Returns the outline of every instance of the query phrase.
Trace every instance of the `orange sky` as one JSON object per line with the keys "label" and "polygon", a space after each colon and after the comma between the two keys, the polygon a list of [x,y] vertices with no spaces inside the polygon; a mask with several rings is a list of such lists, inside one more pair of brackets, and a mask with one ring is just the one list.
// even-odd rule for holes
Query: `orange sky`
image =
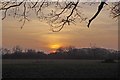
{"label": "orange sky", "polygon": [[[97,46],[95,47],[103,47],[107,48],[118,49],[118,25],[117,21],[111,17],[110,18],[109,12],[105,7],[104,9],[98,17],[92,23],[90,27],[91,28],[87,28],[86,23],[76,23],[76,25],[65,26],[60,32],[55,33],[50,31],[50,26],[44,21],[40,21],[36,18],[32,18],[30,22],[28,22],[25,24],[23,29],[20,29],[20,25],[22,24],[12,17],[9,17],[2,22],[3,30],[2,29],[3,33],[2,39],[3,41],[3,47],[11,48],[12,47],[16,45],[18,45],[24,48],[28,48],[39,49],[45,51],[50,51],[56,47],[64,46],[68,46],[85,47],[90,47],[90,44],[95,45]],[[96,9],[97,8],[91,7],[85,7],[84,12],[88,17],[89,18],[95,13]]]}

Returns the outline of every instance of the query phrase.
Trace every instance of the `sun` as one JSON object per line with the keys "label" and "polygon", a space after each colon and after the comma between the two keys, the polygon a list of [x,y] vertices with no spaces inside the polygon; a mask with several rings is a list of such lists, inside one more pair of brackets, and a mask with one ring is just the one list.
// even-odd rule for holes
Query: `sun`
{"label": "sun", "polygon": [[56,50],[52,50],[48,52],[52,53],[50,54],[56,53]]}
{"label": "sun", "polygon": [[50,45],[51,50],[52,49],[56,49],[60,48],[60,45],[58,44],[52,44],[54,45]]}

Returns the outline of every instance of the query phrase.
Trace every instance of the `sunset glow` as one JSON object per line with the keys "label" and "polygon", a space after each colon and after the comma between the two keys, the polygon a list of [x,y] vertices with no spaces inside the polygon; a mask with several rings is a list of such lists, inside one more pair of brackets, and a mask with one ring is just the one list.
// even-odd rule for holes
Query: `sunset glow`
{"label": "sunset glow", "polygon": [[[11,16],[8,16],[7,19],[3,20],[2,23],[2,38],[3,44],[2,42],[3,47],[11,48],[17,45],[21,46],[23,49],[26,48],[30,48],[38,50],[42,50],[49,53],[50,51],[54,52],[57,49],[61,47],[68,46],[73,46],[81,48],[85,47],[89,47],[93,46],[100,47],[116,49],[118,49],[118,22],[111,18],[109,14],[110,12],[104,8],[100,14],[92,23],[89,29],[87,26],[86,22],[79,23],[81,22],[77,21],[76,21],[75,25],[73,24],[63,26],[65,27],[59,32],[54,32],[50,31],[51,27],[45,20],[41,21],[33,16],[31,16],[31,19],[28,23],[27,20],[22,30],[20,27],[21,23],[16,19]],[[89,20],[96,11],[96,7],[97,5],[93,6],[86,6],[82,9],[85,11],[83,13]]]}
{"label": "sunset glow", "polygon": [[58,44],[54,44],[49,47],[52,49],[57,49],[61,46]]}
{"label": "sunset glow", "polygon": [[48,52],[52,54],[56,52],[56,50],[51,50],[52,51]]}

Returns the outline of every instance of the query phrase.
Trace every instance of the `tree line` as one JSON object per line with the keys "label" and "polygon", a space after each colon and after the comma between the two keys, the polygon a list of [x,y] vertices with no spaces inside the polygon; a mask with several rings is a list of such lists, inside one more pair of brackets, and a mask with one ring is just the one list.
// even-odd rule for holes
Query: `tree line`
{"label": "tree line", "polygon": [[65,48],[61,47],[56,50],[56,52],[54,52],[47,54],[45,52],[41,51],[37,51],[33,49],[24,49],[24,50],[18,46],[15,47],[11,49],[3,48],[1,49],[2,53],[2,59],[81,59],[96,60],[111,59],[119,59],[120,57],[120,51],[115,50],[111,49],[99,48],[93,47],[95,48],[90,47],[92,48],[83,48],[67,47]]}

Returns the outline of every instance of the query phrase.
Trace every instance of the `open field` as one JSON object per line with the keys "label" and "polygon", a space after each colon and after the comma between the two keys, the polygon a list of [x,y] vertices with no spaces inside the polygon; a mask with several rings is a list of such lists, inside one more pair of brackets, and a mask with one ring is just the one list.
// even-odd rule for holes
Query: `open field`
{"label": "open field", "polygon": [[2,74],[3,78],[117,78],[118,76],[118,63],[101,63],[101,61],[99,60],[31,60],[33,59],[28,60],[20,59],[22,60],[15,59],[11,60],[6,59],[4,60],[3,58]]}

